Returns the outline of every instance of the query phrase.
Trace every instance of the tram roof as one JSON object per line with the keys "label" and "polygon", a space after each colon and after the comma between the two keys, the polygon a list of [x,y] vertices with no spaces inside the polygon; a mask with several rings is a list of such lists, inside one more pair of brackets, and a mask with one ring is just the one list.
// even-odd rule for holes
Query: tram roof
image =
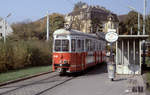
{"label": "tram roof", "polygon": [[61,29],[56,30],[53,34],[54,35],[75,35],[84,36],[88,36],[94,38],[98,38],[96,34],[90,34],[84,33],[80,31],[71,29],[72,30]]}

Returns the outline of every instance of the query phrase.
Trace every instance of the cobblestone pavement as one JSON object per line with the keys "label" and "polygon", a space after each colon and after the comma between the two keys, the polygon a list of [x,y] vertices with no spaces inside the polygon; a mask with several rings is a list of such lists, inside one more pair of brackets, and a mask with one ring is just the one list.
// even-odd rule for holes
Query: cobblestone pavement
{"label": "cobblestone pavement", "polygon": [[[106,66],[102,65],[104,66],[99,66],[90,70],[87,74],[82,75],[66,82],[56,87],[54,86],[56,85],[63,82],[64,80],[69,79],[71,78],[69,77],[62,77],[56,76],[56,73],[47,74],[45,75],[30,79],[16,83],[0,87],[0,95],[146,95],[142,92],[143,82],[142,77],[140,76],[125,76],[117,75],[114,81],[110,81],[110,79],[108,79],[107,71],[106,70]],[[51,88],[53,89],[48,89]],[[144,92],[144,87],[143,90]]]}

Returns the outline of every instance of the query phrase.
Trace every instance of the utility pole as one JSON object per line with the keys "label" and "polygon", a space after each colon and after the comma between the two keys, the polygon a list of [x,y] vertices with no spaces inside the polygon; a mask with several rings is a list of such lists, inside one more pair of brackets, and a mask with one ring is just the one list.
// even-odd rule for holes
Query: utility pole
{"label": "utility pole", "polygon": [[6,32],[7,30],[6,28],[7,24],[6,26],[7,20],[7,18],[11,16],[11,13],[9,13],[4,19],[4,43],[6,43]]}
{"label": "utility pole", "polygon": [[[145,40],[143,40],[143,61],[142,59],[143,63],[142,61],[143,65],[142,63],[142,68],[145,68],[147,66],[145,62],[146,58],[145,52],[146,53]],[[143,35],[145,35],[145,26],[146,22],[145,24],[146,12],[146,0],[144,0],[144,4],[143,17]]]}
{"label": "utility pole", "polygon": [[49,21],[49,12],[47,10],[47,39],[45,40],[49,41],[49,26],[50,28]]}
{"label": "utility pole", "polygon": [[6,19],[4,17],[4,43],[6,43]]}
{"label": "utility pole", "polygon": [[140,35],[140,13],[138,11],[138,35]]}
{"label": "utility pole", "polygon": [[146,16],[145,18],[146,14],[146,0],[144,0],[144,5],[143,18],[143,35],[145,35],[145,20]]}

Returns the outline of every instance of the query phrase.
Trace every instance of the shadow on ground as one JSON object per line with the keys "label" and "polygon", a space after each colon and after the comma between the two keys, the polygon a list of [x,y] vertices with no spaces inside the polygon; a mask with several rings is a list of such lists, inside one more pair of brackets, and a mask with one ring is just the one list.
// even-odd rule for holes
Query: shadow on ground
{"label": "shadow on ground", "polygon": [[99,64],[86,70],[86,72],[85,76],[95,75],[100,74],[107,73],[107,64],[106,63],[103,63]]}

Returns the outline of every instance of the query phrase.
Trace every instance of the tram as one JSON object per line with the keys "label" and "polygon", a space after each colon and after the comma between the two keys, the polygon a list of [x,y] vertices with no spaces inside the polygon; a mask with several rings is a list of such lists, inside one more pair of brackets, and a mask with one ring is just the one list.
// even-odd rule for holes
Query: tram
{"label": "tram", "polygon": [[84,71],[86,69],[97,64],[101,63],[106,60],[105,59],[106,53],[105,54],[106,41],[104,40],[104,36],[99,37],[95,34],[89,34],[81,32],[77,30],[69,29],[71,30],[63,29],[57,29],[53,34],[53,64],[52,62],[53,71],[57,71],[61,73],[59,74],[63,74],[67,72],[69,73],[78,72]]}

